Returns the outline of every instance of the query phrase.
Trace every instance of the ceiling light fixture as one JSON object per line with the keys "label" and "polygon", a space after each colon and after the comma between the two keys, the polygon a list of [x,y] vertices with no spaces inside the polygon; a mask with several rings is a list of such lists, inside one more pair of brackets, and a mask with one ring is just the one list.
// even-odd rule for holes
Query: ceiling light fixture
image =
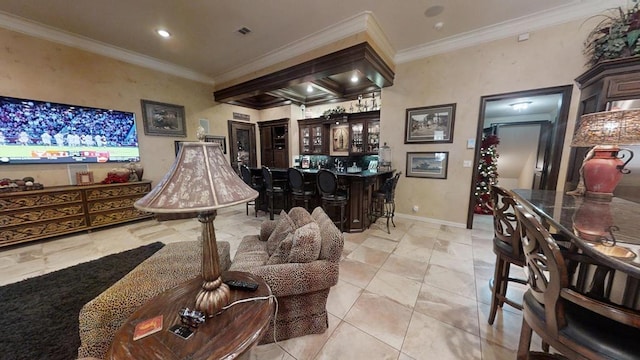
{"label": "ceiling light fixture", "polygon": [[519,112],[527,109],[532,102],[530,101],[523,101],[514,103],[508,105],[512,107],[512,109]]}
{"label": "ceiling light fixture", "polygon": [[356,72],[355,71],[350,79],[350,80],[352,83],[356,83],[360,80],[359,79]]}
{"label": "ceiling light fixture", "polygon": [[168,38],[172,36],[171,35],[167,30],[163,29],[159,29],[155,32],[157,32],[157,34],[164,38]]}
{"label": "ceiling light fixture", "polygon": [[314,92],[313,91],[313,87],[310,85],[308,85],[306,89],[308,93]]}
{"label": "ceiling light fixture", "polygon": [[434,24],[433,28],[438,31],[442,29],[444,25],[444,23],[442,22],[438,22]]}
{"label": "ceiling light fixture", "polygon": [[427,9],[424,14],[427,17],[434,17],[440,14],[444,11],[444,6],[438,5],[434,5],[436,6],[431,6],[428,8]]}

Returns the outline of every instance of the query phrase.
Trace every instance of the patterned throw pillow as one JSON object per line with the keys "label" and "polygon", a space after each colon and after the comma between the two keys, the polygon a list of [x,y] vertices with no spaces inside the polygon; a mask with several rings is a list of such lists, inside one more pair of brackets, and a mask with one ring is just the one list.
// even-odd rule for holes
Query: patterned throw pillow
{"label": "patterned throw pillow", "polygon": [[271,256],[275,251],[281,241],[285,239],[288,234],[293,232],[295,228],[293,223],[285,211],[283,210],[280,215],[278,222],[275,228],[269,237],[267,241],[267,253]]}
{"label": "patterned throw pillow", "polygon": [[274,252],[270,257],[266,263],[266,265],[280,264],[287,263],[288,258],[293,244],[293,234],[291,233],[285,237],[285,239],[280,242],[278,246]]}
{"label": "patterned throw pillow", "polygon": [[305,208],[301,207],[294,207],[289,211],[288,215],[294,225],[296,229],[301,227],[309,223],[314,222],[314,219]]}
{"label": "patterned throw pillow", "polygon": [[318,259],[321,247],[320,229],[317,223],[313,222],[296,229],[292,238],[292,245],[287,262],[292,263],[304,263],[313,261]]}

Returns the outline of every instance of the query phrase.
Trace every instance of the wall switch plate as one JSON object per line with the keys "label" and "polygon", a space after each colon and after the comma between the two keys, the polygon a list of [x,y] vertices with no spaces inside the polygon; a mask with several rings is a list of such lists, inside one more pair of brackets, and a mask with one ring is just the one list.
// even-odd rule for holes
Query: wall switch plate
{"label": "wall switch plate", "polygon": [[467,149],[473,149],[475,148],[476,140],[474,139],[468,139],[467,142]]}
{"label": "wall switch plate", "polygon": [[472,167],[472,160],[464,160],[463,163],[463,167],[468,168]]}

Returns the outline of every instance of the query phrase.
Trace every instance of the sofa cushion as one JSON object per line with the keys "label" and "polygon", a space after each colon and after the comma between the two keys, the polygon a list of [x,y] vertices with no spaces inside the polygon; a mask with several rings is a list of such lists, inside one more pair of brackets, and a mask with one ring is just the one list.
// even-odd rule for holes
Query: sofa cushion
{"label": "sofa cushion", "polygon": [[324,211],[321,207],[316,207],[312,213],[312,216],[319,227],[322,241],[322,244],[320,252],[319,259],[335,262],[339,262],[344,242],[344,237],[342,233]]}
{"label": "sofa cushion", "polygon": [[278,221],[276,220],[266,220],[261,223],[260,230],[259,239],[262,241],[267,241],[270,236],[273,232],[276,226]]}
{"label": "sofa cushion", "polygon": [[285,239],[280,242],[278,246],[274,252],[269,258],[269,259],[266,263],[266,265],[282,264],[288,262],[289,255],[293,244],[293,233],[289,233],[285,238]]}
{"label": "sofa cushion", "polygon": [[277,248],[279,243],[290,233],[294,231],[294,225],[293,223],[285,211],[283,210],[280,214],[280,216],[275,228],[269,237],[267,241],[267,252],[270,257]]}
{"label": "sofa cushion", "polygon": [[315,221],[314,219],[305,208],[299,207],[294,207],[289,211],[288,215],[294,225],[296,229]]}
{"label": "sofa cushion", "polygon": [[318,226],[314,221],[295,230],[292,239],[292,245],[289,253],[288,262],[293,263],[304,263],[317,260],[321,249],[321,243],[320,230]]}

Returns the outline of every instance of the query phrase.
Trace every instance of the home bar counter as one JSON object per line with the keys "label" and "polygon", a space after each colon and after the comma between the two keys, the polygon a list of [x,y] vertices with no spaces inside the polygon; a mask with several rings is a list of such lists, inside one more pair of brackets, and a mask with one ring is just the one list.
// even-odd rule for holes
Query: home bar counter
{"label": "home bar counter", "polygon": [[[377,190],[384,182],[388,178],[392,176],[395,170],[377,171],[364,170],[359,172],[340,172],[331,170],[337,175],[339,185],[348,191],[349,197],[346,209],[346,213],[345,232],[363,232],[369,225],[369,208],[373,191]],[[274,179],[287,179],[287,169],[279,169],[271,168]],[[314,183],[318,169],[300,169],[305,174],[305,178]],[[336,209],[330,208],[324,210],[334,219],[339,218],[339,208],[336,214]],[[315,207],[321,205],[320,195],[316,193],[316,198],[309,207]],[[261,169],[255,168],[250,169],[255,176],[261,176]]]}

